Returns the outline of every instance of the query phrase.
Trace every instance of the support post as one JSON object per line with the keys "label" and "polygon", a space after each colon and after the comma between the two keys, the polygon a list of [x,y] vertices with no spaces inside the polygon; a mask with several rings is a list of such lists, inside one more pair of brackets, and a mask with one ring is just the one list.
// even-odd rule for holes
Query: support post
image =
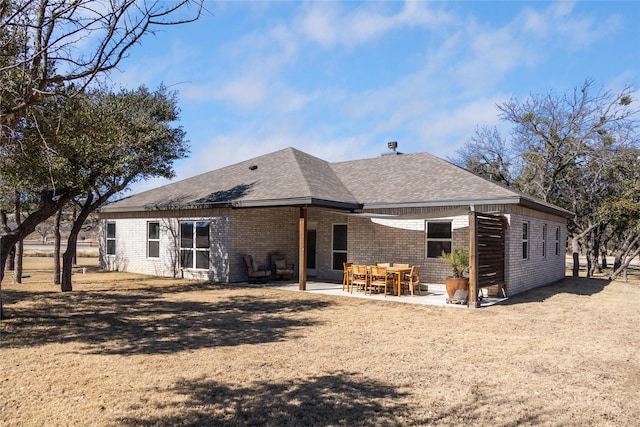
{"label": "support post", "polygon": [[468,308],[480,308],[480,303],[478,300],[478,276],[477,231],[476,211],[470,211],[469,214],[469,289]]}
{"label": "support post", "polygon": [[299,290],[304,291],[306,290],[307,273],[307,265],[306,261],[307,257],[307,207],[300,207],[299,234],[299,263],[298,261],[299,269]]}

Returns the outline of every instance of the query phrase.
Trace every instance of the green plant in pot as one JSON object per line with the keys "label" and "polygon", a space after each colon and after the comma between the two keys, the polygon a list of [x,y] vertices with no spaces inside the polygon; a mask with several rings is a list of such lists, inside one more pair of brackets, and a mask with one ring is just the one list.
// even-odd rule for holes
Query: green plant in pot
{"label": "green plant in pot", "polygon": [[449,253],[443,252],[441,258],[447,262],[451,268],[452,272],[450,276],[446,277],[445,282],[448,295],[450,299],[453,299],[455,294],[456,290],[467,290],[469,285],[469,278],[464,276],[469,267],[469,252],[465,249],[458,248]]}

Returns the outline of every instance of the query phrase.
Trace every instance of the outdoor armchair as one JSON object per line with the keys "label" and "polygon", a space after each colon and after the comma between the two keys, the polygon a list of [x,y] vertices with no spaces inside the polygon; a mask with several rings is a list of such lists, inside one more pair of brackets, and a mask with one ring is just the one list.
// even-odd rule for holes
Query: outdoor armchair
{"label": "outdoor armchair", "polygon": [[294,273],[294,264],[288,264],[286,255],[277,253],[271,255],[272,270],[274,277],[278,279],[289,280],[293,279]]}
{"label": "outdoor armchair", "polygon": [[248,280],[250,283],[263,282],[268,282],[271,277],[271,271],[265,267],[260,267],[255,261],[251,255],[245,255],[244,259],[247,269]]}

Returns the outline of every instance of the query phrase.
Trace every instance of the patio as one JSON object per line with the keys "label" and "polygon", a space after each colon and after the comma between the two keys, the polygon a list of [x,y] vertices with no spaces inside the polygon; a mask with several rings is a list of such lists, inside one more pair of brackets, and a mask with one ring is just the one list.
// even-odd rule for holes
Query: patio
{"label": "patio", "polygon": [[[451,303],[447,304],[447,294],[445,286],[440,284],[422,284],[422,288],[421,295],[403,295],[399,296],[376,294],[371,295],[355,291],[351,293],[342,290],[342,283],[320,282],[322,281],[309,280],[306,284],[306,291],[300,291],[298,282],[277,282],[273,281],[265,284],[253,284],[243,283],[242,286],[260,287],[264,287],[296,292],[302,292],[346,297],[368,299],[398,303],[441,306],[460,308],[467,308],[467,304],[455,304]],[[494,305],[507,299],[503,298],[488,297],[484,296],[481,302],[481,308]]]}

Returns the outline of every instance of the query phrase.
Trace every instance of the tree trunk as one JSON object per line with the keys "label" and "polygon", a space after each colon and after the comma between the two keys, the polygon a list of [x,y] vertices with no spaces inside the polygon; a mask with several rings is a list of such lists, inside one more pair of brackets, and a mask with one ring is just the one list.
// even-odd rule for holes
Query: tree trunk
{"label": "tree trunk", "polygon": [[18,284],[22,283],[23,265],[24,242],[21,239],[14,247],[15,251],[14,253],[15,267],[13,273],[13,282]]}
{"label": "tree trunk", "polygon": [[54,232],[55,237],[54,248],[54,263],[53,284],[57,285],[61,284],[61,267],[60,262],[61,242],[61,238],[60,227],[62,215],[62,208],[56,214]]}
{"label": "tree trunk", "polygon": [[62,279],[61,288],[62,292],[67,292],[72,291],[72,269],[74,264],[77,245],[77,238],[82,227],[89,215],[95,207],[91,205],[94,198],[92,192],[88,192],[87,197],[78,215],[74,220],[67,242],[67,247],[62,257],[63,262],[62,273]]}
{"label": "tree trunk", "polygon": [[579,277],[579,236],[574,236],[572,239],[572,253],[573,263],[572,276],[575,277]]}
{"label": "tree trunk", "polygon": [[5,268],[9,253],[11,249],[18,241],[22,240],[35,231],[36,226],[47,219],[70,199],[67,197],[54,198],[54,193],[50,191],[40,194],[40,200],[39,209],[33,212],[23,221],[19,227],[9,231],[4,235],[0,236],[0,319],[3,315],[1,291],[1,284],[5,275]]}
{"label": "tree trunk", "polygon": [[14,271],[15,269],[15,259],[16,261],[15,255],[16,251],[16,247],[15,245],[11,248],[7,261],[7,270],[10,271]]}
{"label": "tree trunk", "polygon": [[616,269],[610,278],[612,280],[616,279],[622,272],[625,283],[627,280],[627,269],[631,262],[635,257],[640,255],[640,246],[638,246],[635,251],[630,254],[630,256],[627,256],[625,260],[618,269]]}
{"label": "tree trunk", "polygon": [[4,317],[1,287],[5,272],[5,267],[10,254],[18,238],[14,235],[9,234],[7,235],[0,236],[0,319]]}
{"label": "tree trunk", "polygon": [[[15,261],[15,267],[13,273],[13,283],[22,283],[23,261],[23,254],[24,246],[23,241],[21,238],[14,247],[15,252],[13,258]],[[18,228],[21,223],[21,195],[17,190],[15,193],[15,203],[14,220]]]}

